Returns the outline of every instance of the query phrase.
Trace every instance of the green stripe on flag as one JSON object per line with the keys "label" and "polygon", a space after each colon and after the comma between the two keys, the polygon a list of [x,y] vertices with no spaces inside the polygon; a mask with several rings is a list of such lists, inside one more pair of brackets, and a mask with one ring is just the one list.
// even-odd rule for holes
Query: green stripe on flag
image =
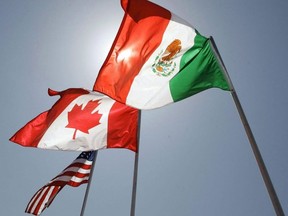
{"label": "green stripe on flag", "polygon": [[195,43],[194,46],[190,49],[182,56],[180,64],[180,70],[178,74],[170,80],[170,89],[172,97],[175,102],[183,99],[198,93],[204,90],[214,87],[219,88],[225,90],[229,90],[228,84],[224,76],[224,73],[221,68],[210,46],[209,40],[198,33],[194,40]]}

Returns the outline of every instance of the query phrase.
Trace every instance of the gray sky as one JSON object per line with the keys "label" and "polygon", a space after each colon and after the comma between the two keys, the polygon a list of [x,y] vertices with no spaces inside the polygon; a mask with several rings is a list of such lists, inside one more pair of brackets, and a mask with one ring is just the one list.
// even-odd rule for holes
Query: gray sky
{"label": "gray sky", "polygon": [[[0,0],[0,87],[2,92],[0,132],[1,143],[0,160],[2,171],[0,182],[0,215],[25,216],[24,210],[28,202],[35,192],[68,165],[79,153],[25,148],[7,141],[17,130],[38,114],[50,108],[57,99],[47,96],[47,89],[63,90],[72,87],[92,88],[99,69],[105,59],[124,15],[119,0],[92,1],[62,0]],[[179,102],[159,109],[142,112],[139,168],[136,212],[136,216],[176,216],[226,216],[268,216],[275,215],[273,208],[230,93],[216,89],[211,89]],[[230,75],[250,124],[284,211],[288,214],[288,155],[287,97],[288,87],[287,62],[288,4],[287,0],[180,0],[176,1],[160,0],[152,0],[183,18],[196,27],[199,32],[207,36],[213,36]],[[134,155],[130,150],[109,150],[99,151],[85,215],[110,216],[129,216],[131,197]],[[86,186],[75,188],[67,186],[60,193],[49,208],[44,211],[43,215],[72,216],[80,214],[83,199]]]}

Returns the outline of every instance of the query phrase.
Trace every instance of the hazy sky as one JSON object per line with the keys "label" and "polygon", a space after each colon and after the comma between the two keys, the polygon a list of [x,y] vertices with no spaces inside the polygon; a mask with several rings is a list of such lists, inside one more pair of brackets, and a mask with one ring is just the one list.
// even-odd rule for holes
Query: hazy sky
{"label": "hazy sky", "polygon": [[[102,1],[87,0],[0,0],[0,46],[1,130],[0,162],[2,169],[0,181],[0,215],[25,216],[24,209],[35,192],[63,169],[78,156],[79,152],[66,152],[26,148],[7,141],[17,130],[38,114],[50,108],[58,98],[47,96],[47,89],[63,90],[72,87],[92,88],[99,69],[104,61],[116,34],[123,16],[123,12],[119,0],[108,0]],[[142,112],[139,167],[136,210],[136,216],[268,216],[275,215],[273,208],[230,93],[216,89],[211,89],[179,102],[159,109]],[[288,125],[288,95],[288,77],[287,73],[288,47],[287,39],[288,27],[288,0],[179,0],[175,1],[161,0],[153,0],[188,21],[203,35],[213,36],[230,75],[250,124],[284,211],[288,214]],[[130,214],[134,153],[127,150],[99,150],[85,216],[126,216]],[[43,216],[78,216],[80,212],[86,186],[77,188],[65,187],[56,198],[51,206],[43,212]]]}

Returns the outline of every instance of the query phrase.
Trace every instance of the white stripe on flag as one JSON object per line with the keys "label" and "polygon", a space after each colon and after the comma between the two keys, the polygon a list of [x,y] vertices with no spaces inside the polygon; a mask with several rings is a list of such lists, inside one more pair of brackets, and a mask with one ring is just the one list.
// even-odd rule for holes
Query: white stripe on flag
{"label": "white stripe on flag", "polygon": [[[39,203],[41,199],[45,193],[49,188],[50,187],[45,187],[41,192],[40,190],[40,194],[37,200],[33,201],[32,204],[33,205],[31,211],[29,212],[35,212],[35,210]],[[36,198],[38,196],[37,194]]]}
{"label": "white stripe on flag", "polygon": [[[143,66],[138,74],[134,79],[133,83],[128,94],[126,102],[127,104],[132,106],[136,104],[144,109],[149,106],[158,107],[162,106],[162,104],[168,104],[174,102],[170,92],[169,82],[179,71],[180,64],[181,58],[186,51],[191,48],[194,44],[194,39],[196,35],[195,29],[188,24],[188,23],[172,13],[171,19],[163,35],[161,43],[158,47],[153,53],[148,60]],[[172,59],[175,64],[174,72],[169,76],[160,76],[155,74],[152,69],[152,65],[155,63],[155,59],[159,57],[165,50],[170,43],[176,39],[181,40],[181,51]]]}
{"label": "white stripe on flag", "polygon": [[[45,133],[42,137],[38,144],[37,148],[60,150],[67,150],[82,151],[95,150],[102,149],[107,147],[107,139],[108,117],[111,108],[115,102],[115,101],[99,93],[92,93],[86,95],[82,95],[78,97],[67,106],[63,111],[52,123],[47,129]],[[85,106],[90,100],[100,100],[97,108],[96,109],[101,116],[99,124],[89,129],[89,133],[85,133],[80,130],[77,130],[77,135],[75,139],[73,139],[73,135],[76,129],[72,128],[67,128],[68,123],[68,113],[72,110],[75,105],[81,106]]]}
{"label": "white stripe on flag", "polygon": [[80,178],[73,176],[74,177],[68,176],[61,176],[55,180],[60,181],[67,182],[72,181],[78,183],[83,182],[81,181],[88,180],[89,178],[89,176],[83,177],[84,178]]}
{"label": "white stripe on flag", "polygon": [[70,172],[68,171],[73,172],[77,172],[83,174],[89,174],[90,172],[90,168],[86,169],[81,168],[77,167],[71,167],[67,169],[66,168],[65,172],[61,173],[62,176],[63,173]]}
{"label": "white stripe on flag", "polygon": [[43,208],[44,208],[46,203],[47,203],[51,196],[51,194],[53,191],[55,187],[56,186],[51,186],[50,185],[49,190],[46,196],[45,197],[45,198],[42,202],[40,207],[37,213],[38,216],[38,213],[41,213]]}
{"label": "white stripe on flag", "polygon": [[29,204],[26,209],[29,210],[30,209],[32,205],[34,205],[36,198],[40,192],[41,194],[44,189],[42,187],[33,197],[33,198],[29,203]]}

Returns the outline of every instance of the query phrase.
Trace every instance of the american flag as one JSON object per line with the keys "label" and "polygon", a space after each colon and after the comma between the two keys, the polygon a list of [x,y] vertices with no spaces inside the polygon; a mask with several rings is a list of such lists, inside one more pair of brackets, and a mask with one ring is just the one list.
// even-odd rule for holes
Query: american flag
{"label": "american flag", "polygon": [[66,168],[58,175],[54,178],[48,183],[37,191],[31,199],[26,208],[25,212],[36,215],[40,215],[44,210],[46,208],[50,205],[56,196],[61,190],[65,185],[69,185],[73,187],[77,187],[82,184],[88,182],[89,178],[90,172],[95,155],[95,151],[90,151],[88,152],[83,152]]}

